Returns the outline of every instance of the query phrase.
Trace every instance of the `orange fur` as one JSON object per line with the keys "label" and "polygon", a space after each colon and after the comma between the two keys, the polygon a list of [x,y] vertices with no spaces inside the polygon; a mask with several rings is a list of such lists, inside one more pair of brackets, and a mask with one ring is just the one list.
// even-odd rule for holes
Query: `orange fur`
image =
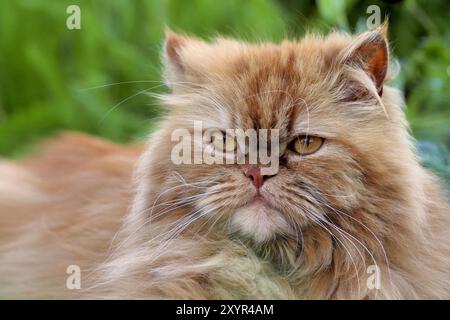
{"label": "orange fur", "polygon": [[0,228],[0,296],[11,298],[47,298],[64,297],[73,293],[66,288],[66,268],[71,264],[79,265],[84,272],[105,259],[112,237],[118,229],[131,201],[131,186],[132,169],[140,149],[114,145],[95,138],[79,134],[64,134],[54,141],[44,145],[41,154],[34,158],[16,163],[0,162],[0,218],[2,222]]}
{"label": "orange fur", "polygon": [[[220,38],[210,43],[169,33],[166,45],[166,80],[173,93],[160,97],[169,110],[161,129],[152,136],[133,172],[138,149],[117,146],[81,135],[65,135],[49,146],[39,157],[21,162],[0,164],[0,262],[0,295],[7,297],[176,298],[262,298],[297,299],[450,298],[450,213],[447,198],[437,178],[419,165],[408,130],[399,93],[385,84],[389,75],[385,29],[354,36],[332,33],[328,37],[308,36],[300,41],[285,41],[280,44],[251,44]],[[171,134],[177,127],[192,130],[193,120],[202,121],[208,128],[279,129],[284,161],[277,175],[269,179],[261,191],[271,208],[250,205],[256,190],[239,165],[176,165],[169,160],[172,148]],[[299,157],[285,148],[294,137],[307,133],[326,138],[323,147],[312,155]],[[66,266],[78,264],[83,268],[82,291],[74,292],[65,289]],[[381,289],[373,290],[366,285],[368,265],[377,265],[381,271]]]}

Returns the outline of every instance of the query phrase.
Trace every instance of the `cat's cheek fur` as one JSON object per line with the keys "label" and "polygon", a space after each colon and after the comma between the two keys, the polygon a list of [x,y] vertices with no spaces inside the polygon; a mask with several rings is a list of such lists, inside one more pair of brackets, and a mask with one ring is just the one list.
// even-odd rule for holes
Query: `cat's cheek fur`
{"label": "cat's cheek fur", "polygon": [[233,232],[237,232],[244,236],[252,239],[258,243],[263,243],[272,239],[276,236],[282,234],[288,234],[290,231],[290,227],[286,220],[278,210],[269,207],[259,202],[255,202],[237,209],[231,218],[230,227]]}

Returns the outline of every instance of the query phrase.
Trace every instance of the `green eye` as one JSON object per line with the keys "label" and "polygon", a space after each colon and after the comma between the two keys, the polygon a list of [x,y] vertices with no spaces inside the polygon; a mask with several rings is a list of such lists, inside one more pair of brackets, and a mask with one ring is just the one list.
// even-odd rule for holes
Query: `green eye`
{"label": "green eye", "polygon": [[308,155],[313,153],[319,150],[323,144],[324,140],[323,138],[315,136],[311,136],[304,135],[297,137],[292,144],[292,150],[301,155]]}

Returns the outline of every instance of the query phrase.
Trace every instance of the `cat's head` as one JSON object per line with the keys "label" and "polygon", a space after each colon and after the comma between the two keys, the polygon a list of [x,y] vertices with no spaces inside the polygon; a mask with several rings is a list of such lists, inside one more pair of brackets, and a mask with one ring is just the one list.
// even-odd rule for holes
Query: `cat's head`
{"label": "cat's head", "polygon": [[[263,243],[279,237],[298,238],[302,230],[317,226],[335,232],[329,221],[338,216],[351,215],[362,208],[375,211],[387,201],[384,197],[401,198],[394,178],[401,166],[398,159],[408,152],[408,139],[400,100],[395,90],[385,86],[389,70],[388,47],[385,28],[381,28],[355,36],[333,33],[326,37],[310,35],[299,41],[284,41],[280,44],[263,43],[253,44],[222,38],[207,42],[168,32],[165,45],[166,80],[172,92],[163,99],[169,110],[163,137],[158,140],[161,156],[155,155],[164,161],[155,174],[161,177],[160,191],[173,194],[172,205],[184,205],[189,215],[197,217],[207,225],[217,222],[229,233]],[[193,150],[175,151],[188,153],[191,164],[176,163],[169,159],[181,142],[180,135],[172,135],[175,130],[182,129],[194,136],[194,123],[201,123],[201,133],[209,132],[202,144],[202,148],[215,148],[223,142],[219,137],[212,138],[210,132],[225,132],[229,129],[253,130],[257,133],[264,129],[279,134],[278,167],[276,173],[262,174],[260,164],[206,164],[204,160],[194,160]],[[226,148],[233,150],[237,144],[232,140],[233,134],[227,134]]]}

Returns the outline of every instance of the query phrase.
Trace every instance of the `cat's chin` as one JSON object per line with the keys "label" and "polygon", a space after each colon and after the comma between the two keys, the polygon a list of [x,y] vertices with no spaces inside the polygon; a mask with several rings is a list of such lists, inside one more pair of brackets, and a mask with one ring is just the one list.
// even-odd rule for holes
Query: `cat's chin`
{"label": "cat's chin", "polygon": [[238,232],[246,237],[252,238],[255,241],[260,243],[268,241],[272,239],[277,235],[289,233],[290,227],[280,211],[272,207],[265,201],[259,198],[255,198],[255,200],[248,204],[236,210],[231,219],[231,225],[233,230]]}

